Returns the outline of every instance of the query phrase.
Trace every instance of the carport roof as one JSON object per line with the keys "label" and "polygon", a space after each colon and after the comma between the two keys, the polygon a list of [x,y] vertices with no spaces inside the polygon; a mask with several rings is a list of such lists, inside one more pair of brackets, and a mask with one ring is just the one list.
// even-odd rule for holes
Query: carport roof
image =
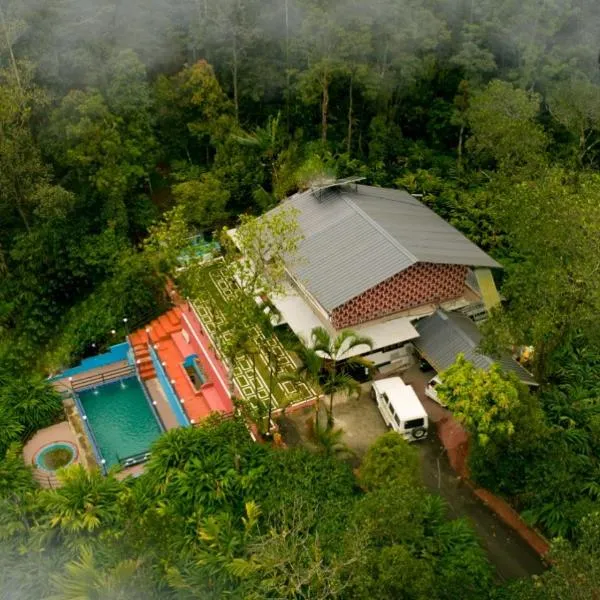
{"label": "carport roof", "polygon": [[472,362],[476,367],[487,370],[495,363],[499,364],[505,372],[512,372],[525,384],[531,386],[538,386],[532,375],[522,366],[506,353],[498,358],[491,357],[480,352],[478,347],[483,335],[472,320],[461,314],[438,309],[435,313],[417,322],[416,327],[420,337],[412,342],[425,359],[439,372],[444,370],[454,363],[458,354],[462,353],[468,361]]}

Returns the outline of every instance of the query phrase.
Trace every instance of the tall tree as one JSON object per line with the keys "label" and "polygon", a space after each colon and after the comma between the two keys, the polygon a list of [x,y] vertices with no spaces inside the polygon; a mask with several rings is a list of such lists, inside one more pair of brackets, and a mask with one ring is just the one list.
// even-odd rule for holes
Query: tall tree
{"label": "tall tree", "polygon": [[[14,72],[10,70],[0,71],[0,212],[4,224],[10,225],[15,217],[19,219],[22,227],[27,231],[31,231],[32,212],[35,207],[34,197],[37,187],[47,182],[49,175],[47,167],[43,164],[39,148],[35,142],[30,127],[32,111],[42,109],[46,101],[44,93],[33,82],[30,68],[17,79]],[[3,228],[3,233],[8,233],[8,228]]]}
{"label": "tall tree", "polygon": [[508,170],[528,164],[534,166],[544,162],[545,158],[544,154],[548,142],[547,137],[542,128],[535,120],[539,112],[540,102],[539,96],[515,88],[510,83],[494,80],[485,89],[471,97],[469,107],[465,113],[473,134],[467,143],[468,148],[481,157],[485,166],[486,160],[492,159],[500,167]]}
{"label": "tall tree", "polygon": [[599,133],[600,125],[600,86],[580,76],[560,83],[552,87],[549,94],[548,103],[549,109],[553,117],[573,135],[576,141],[575,157],[579,167],[583,167],[592,162],[594,148],[600,143]]}
{"label": "tall tree", "polygon": [[600,265],[598,261],[598,248],[600,217],[596,200],[600,183],[596,174],[573,175],[561,169],[554,168],[541,171],[535,176],[516,183],[510,179],[493,188],[495,195],[492,209],[498,216],[500,225],[508,232],[507,241],[513,251],[502,293],[506,299],[504,308],[498,311],[498,333],[503,331],[509,334],[502,337],[505,348],[507,344],[534,346],[534,367],[540,381],[545,381],[561,366],[553,361],[553,353],[573,334],[581,330],[592,340],[597,339],[598,333],[595,316],[600,298],[596,274]]}

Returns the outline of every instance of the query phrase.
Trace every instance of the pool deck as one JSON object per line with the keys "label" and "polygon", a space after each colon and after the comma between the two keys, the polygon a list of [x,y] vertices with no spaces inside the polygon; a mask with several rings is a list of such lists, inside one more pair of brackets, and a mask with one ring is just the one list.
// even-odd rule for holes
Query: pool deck
{"label": "pool deck", "polygon": [[106,377],[106,383],[110,382],[112,373],[118,372],[126,369],[129,364],[127,361],[119,361],[110,364],[91,369],[75,375],[70,379],[67,377],[61,377],[52,381],[52,384],[60,393],[66,389],[71,389],[76,388],[87,382],[94,381],[96,385],[103,385],[102,377]]}
{"label": "pool deck", "polygon": [[135,477],[139,476],[143,474],[145,465],[143,463],[122,469],[115,477],[119,480],[123,480],[129,477]]}
{"label": "pool deck", "polygon": [[[150,342],[159,358],[168,378],[187,416],[192,423],[199,423],[213,412],[228,414],[233,413],[233,405],[230,395],[229,372],[213,349],[212,344],[193,310],[186,304],[182,304],[154,320],[144,328],[137,331],[130,335],[130,342],[134,350],[141,377],[147,385],[155,379],[156,371],[151,365],[146,348]],[[195,388],[185,370],[184,363],[191,356],[195,357],[206,377],[206,381],[199,389]],[[157,408],[167,430],[173,422],[173,409],[150,394],[157,403]]]}
{"label": "pool deck", "polygon": [[77,456],[72,464],[83,463],[82,457],[84,453],[78,440],[67,421],[63,421],[55,425],[39,430],[29,441],[24,447],[23,452],[24,459],[26,464],[34,467],[34,477],[42,487],[56,487],[58,482],[54,474],[42,470],[35,467],[34,460],[37,453],[44,447],[49,444],[57,442],[68,442],[74,445],[77,449]]}
{"label": "pool deck", "polygon": [[168,400],[164,393],[162,388],[157,378],[153,378],[144,382],[149,395],[152,401],[156,403],[155,407],[166,430],[168,430],[179,427],[179,424],[175,415],[169,404]]}

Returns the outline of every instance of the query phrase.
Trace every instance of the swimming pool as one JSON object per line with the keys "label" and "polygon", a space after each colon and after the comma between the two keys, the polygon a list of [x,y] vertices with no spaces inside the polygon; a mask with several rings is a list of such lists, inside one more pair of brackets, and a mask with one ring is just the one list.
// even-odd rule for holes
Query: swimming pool
{"label": "swimming pool", "polygon": [[132,377],[126,379],[80,392],[79,399],[86,415],[88,424],[93,433],[102,456],[109,467],[128,457],[146,452],[161,433],[161,429],[149,405],[145,395],[137,378]]}

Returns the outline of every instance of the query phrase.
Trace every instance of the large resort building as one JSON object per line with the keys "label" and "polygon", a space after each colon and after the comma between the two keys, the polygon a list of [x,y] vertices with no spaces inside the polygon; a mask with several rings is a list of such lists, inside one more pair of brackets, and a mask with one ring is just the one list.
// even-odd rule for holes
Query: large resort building
{"label": "large resort building", "polygon": [[474,318],[485,314],[486,308],[500,301],[489,269],[501,267],[498,263],[425,205],[405,191],[361,185],[355,180],[345,180],[294,195],[281,204],[297,210],[299,225],[303,238],[299,245],[298,255],[289,266],[286,293],[271,299],[286,324],[302,339],[308,340],[313,327],[322,326],[334,334],[347,327],[373,340],[373,348],[357,347],[353,354],[363,354],[378,366],[399,366],[410,358],[408,343],[420,337],[414,321],[432,314],[439,308],[463,313]]}
{"label": "large resort building", "polygon": [[[288,326],[301,340],[308,341],[314,327],[323,327],[333,335],[348,327],[373,341],[373,347],[358,346],[350,352],[368,359],[381,371],[404,369],[413,363],[416,350],[438,371],[448,367],[460,352],[484,369],[495,361],[479,353],[480,336],[474,321],[486,316],[488,309],[500,300],[490,270],[501,266],[443,219],[405,191],[360,185],[357,180],[344,180],[293,195],[273,210],[294,207],[302,237],[296,255],[288,261],[283,293],[269,298],[279,314],[273,324]],[[217,259],[201,271],[214,295],[212,304],[201,297],[189,302],[179,298],[175,307],[128,335],[126,342],[112,347],[107,353],[88,358],[53,378],[51,383],[64,394],[67,421],[38,432],[25,448],[26,461],[36,466],[36,474],[43,485],[57,485],[53,470],[44,466],[44,456],[56,446],[71,452],[72,461],[107,471],[112,465],[121,464],[123,475],[139,473],[149,454],[152,443],[167,429],[197,425],[211,414],[232,415],[235,397],[269,408],[269,428],[271,412],[292,401],[298,406],[312,402],[318,393],[307,384],[278,380],[277,372],[292,372],[298,365],[298,359],[283,346],[277,335],[266,335],[258,327],[248,330],[257,347],[252,356],[241,357],[232,366],[220,350],[223,340],[221,305],[230,301],[235,283]],[[500,359],[501,366],[516,373],[527,385],[536,385],[532,377],[507,354]]]}

